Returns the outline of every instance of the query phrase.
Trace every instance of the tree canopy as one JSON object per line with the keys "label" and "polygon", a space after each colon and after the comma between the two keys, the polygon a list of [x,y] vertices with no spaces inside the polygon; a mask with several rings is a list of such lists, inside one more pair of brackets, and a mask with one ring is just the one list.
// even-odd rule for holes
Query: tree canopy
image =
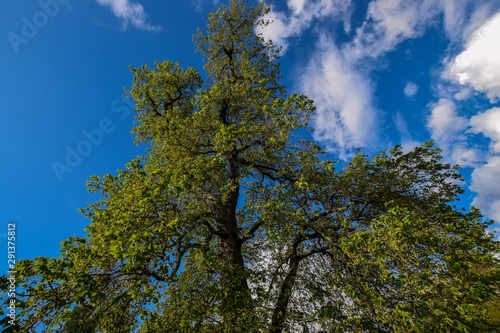
{"label": "tree canopy", "polygon": [[[193,38],[205,65],[203,74],[168,61],[132,68],[134,82],[128,93],[136,104],[136,142],[148,143],[147,154],[130,162],[118,175],[92,176],[88,184],[89,191],[99,193],[101,198],[81,211],[91,220],[86,238],[72,237],[62,243],[61,258],[39,257],[17,263],[17,277],[20,284],[20,331],[71,332],[491,332],[500,326],[487,315],[498,289],[498,244],[486,230],[492,221],[486,221],[477,209],[463,210],[452,205],[461,193],[459,168],[443,162],[439,151],[431,141],[405,154],[399,145],[372,158],[359,152],[342,166],[313,141],[306,139],[315,112],[313,101],[300,94],[289,94],[280,82],[279,49],[255,33],[258,27],[268,23],[261,19],[270,7],[262,2],[250,8],[244,0],[233,0],[208,17],[206,32],[201,30]],[[3,321],[6,331],[12,329]]]}

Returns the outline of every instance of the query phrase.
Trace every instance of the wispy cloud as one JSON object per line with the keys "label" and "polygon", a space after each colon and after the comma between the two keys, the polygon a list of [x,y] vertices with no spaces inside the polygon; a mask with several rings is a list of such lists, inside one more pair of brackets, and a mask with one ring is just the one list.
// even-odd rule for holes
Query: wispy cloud
{"label": "wispy cloud", "polygon": [[217,6],[220,0],[210,0],[212,1],[204,0],[190,0],[192,4],[194,7],[195,11],[200,12],[201,12],[206,5],[208,5]]}
{"label": "wispy cloud", "polygon": [[147,15],[143,7],[140,3],[134,2],[130,0],[95,0],[101,5],[110,8],[114,15],[122,20],[122,25],[125,30],[129,25],[141,30],[145,30],[156,31],[162,28],[158,26],[154,26],[150,25],[147,21]]}
{"label": "wispy cloud", "polygon": [[340,51],[334,47],[333,43],[323,42],[324,37],[320,39],[320,45],[328,45],[314,56],[303,72],[300,82],[302,90],[315,101],[317,108],[317,117],[315,123],[315,138],[326,144],[328,149],[339,152],[341,158],[346,158],[350,149],[362,146],[368,146],[377,142],[377,124],[372,100],[373,92],[369,82],[349,64]]}
{"label": "wispy cloud", "polygon": [[421,36],[425,31],[428,25],[434,21],[438,13],[438,9],[435,5],[435,0],[414,1],[392,0],[377,0],[369,3],[366,18],[361,27],[356,30],[356,34],[353,41],[347,47],[348,51],[352,57],[359,59],[367,57],[375,58],[383,55],[392,50],[399,44],[405,40]]}
{"label": "wispy cloud", "polygon": [[305,30],[309,28],[315,19],[321,19],[327,17],[334,20],[340,20],[344,22],[345,29],[349,31],[352,8],[351,0],[321,0],[317,1],[293,0],[287,0],[287,4],[290,10],[289,13],[275,11],[274,8],[263,18],[272,22],[272,24],[260,29],[258,33],[262,33],[263,37],[268,40],[272,40],[275,44],[281,46],[285,52],[289,44],[288,43],[288,38],[300,35]]}
{"label": "wispy cloud", "polygon": [[412,136],[408,129],[408,124],[404,118],[404,117],[400,112],[396,112],[393,116],[393,121],[400,136],[402,148],[404,152],[408,152],[412,150],[416,147],[421,145],[421,142],[412,139]]}
{"label": "wispy cloud", "polygon": [[456,135],[460,135],[468,127],[468,123],[467,119],[458,115],[454,102],[447,99],[441,99],[433,105],[431,113],[428,119],[428,126],[434,139],[441,142],[450,141],[457,141]]}
{"label": "wispy cloud", "polygon": [[427,120],[427,126],[431,134],[432,139],[444,150],[445,157],[450,161],[464,166],[476,166],[478,161],[478,154],[476,149],[468,147],[466,135],[464,133],[470,125],[468,119],[458,114],[455,103],[451,100],[443,98],[437,102],[432,104],[431,109],[431,113]]}

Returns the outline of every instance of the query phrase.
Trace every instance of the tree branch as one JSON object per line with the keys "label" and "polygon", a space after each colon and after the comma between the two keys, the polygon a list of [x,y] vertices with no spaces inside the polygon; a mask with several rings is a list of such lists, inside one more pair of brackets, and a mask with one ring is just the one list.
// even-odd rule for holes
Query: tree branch
{"label": "tree branch", "polygon": [[239,240],[240,243],[243,243],[248,240],[254,237],[255,235],[255,233],[258,229],[263,223],[262,219],[261,221],[256,222],[253,226],[249,228],[245,235],[242,236],[244,237],[240,237]]}

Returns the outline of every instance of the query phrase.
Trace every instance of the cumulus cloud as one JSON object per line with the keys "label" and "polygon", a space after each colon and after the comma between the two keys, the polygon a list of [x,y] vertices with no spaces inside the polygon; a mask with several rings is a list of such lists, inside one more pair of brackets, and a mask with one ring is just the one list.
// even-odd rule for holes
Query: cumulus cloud
{"label": "cumulus cloud", "polygon": [[475,116],[470,119],[470,123],[471,129],[469,129],[469,132],[476,133],[481,133],[492,140],[492,148],[495,153],[500,153],[500,108],[496,107],[488,110]]}
{"label": "cumulus cloud", "polygon": [[[459,28],[455,34],[458,41],[462,36],[463,51],[457,55],[445,59],[446,69],[442,74],[442,78],[452,83],[448,88],[457,91],[453,96],[456,102],[461,102],[463,106],[471,112],[469,105],[469,98],[480,92],[485,93],[492,103],[496,102],[500,96],[500,33],[500,3],[480,1],[475,5],[476,10],[467,16],[461,2],[456,3],[449,1],[447,6],[455,8],[455,15],[450,15],[449,26],[455,26]],[[487,216],[498,221],[500,220],[500,189],[497,185],[500,178],[500,125],[500,108],[495,107],[470,117],[468,133],[482,134],[491,140],[489,149],[469,149],[463,141],[450,142],[448,150],[453,154],[465,156],[464,158],[469,161],[475,161],[470,165],[476,168],[472,174],[469,189],[477,193],[472,204],[480,209]],[[463,127],[463,118],[459,122]],[[452,13],[451,9],[446,13]],[[445,23],[449,20],[445,18]]]}
{"label": "cumulus cloud", "polygon": [[478,194],[474,199],[472,204],[496,221],[500,221],[500,186],[498,186],[498,181],[500,178],[500,156],[495,156],[489,159],[487,164],[474,170],[472,174],[472,180],[470,189]]}
{"label": "cumulus cloud", "polygon": [[373,108],[373,92],[369,82],[360,74],[355,71],[343,57],[340,51],[331,44],[323,41],[320,45],[330,45],[312,59],[301,78],[301,85],[306,94],[314,100],[317,107],[317,118],[315,124],[315,138],[327,144],[328,148],[336,151],[340,150],[341,158],[345,158],[347,150],[361,146],[368,146],[375,141],[377,136],[376,127],[376,112]]}
{"label": "cumulus cloud", "polygon": [[[445,150],[445,155],[449,161],[474,168],[469,189],[477,193],[472,204],[481,209],[485,215],[498,221],[500,217],[500,191],[496,185],[500,176],[500,157],[496,154],[500,153],[500,109],[496,108],[471,116],[466,126],[466,118],[459,115],[454,104],[461,110],[466,110],[467,114],[478,113],[474,108],[477,92],[484,92],[491,102],[495,102],[500,96],[500,34],[500,3],[486,0],[465,0],[453,1],[441,0],[441,8],[443,8],[445,29],[450,41],[449,54],[443,60],[442,80],[437,88],[441,100],[432,106],[432,115],[428,119],[428,127],[437,143]],[[467,140],[467,133],[483,134],[487,138],[491,139],[490,147],[476,146]],[[453,53],[458,49],[462,49],[461,53]]]}
{"label": "cumulus cloud", "polygon": [[469,85],[478,91],[486,93],[488,97],[492,99],[500,97],[500,13],[497,14],[475,31],[468,40],[465,50],[454,59],[451,67],[451,71],[462,85]]}
{"label": "cumulus cloud", "polygon": [[408,82],[404,89],[404,94],[408,97],[410,98],[416,95],[418,91],[418,85],[412,82]]}
{"label": "cumulus cloud", "polygon": [[114,15],[122,20],[123,27],[124,29],[131,25],[138,29],[145,30],[158,30],[162,28],[150,25],[147,21],[147,15],[144,10],[143,6],[139,3],[134,2],[130,0],[96,0],[101,5],[110,8]]}

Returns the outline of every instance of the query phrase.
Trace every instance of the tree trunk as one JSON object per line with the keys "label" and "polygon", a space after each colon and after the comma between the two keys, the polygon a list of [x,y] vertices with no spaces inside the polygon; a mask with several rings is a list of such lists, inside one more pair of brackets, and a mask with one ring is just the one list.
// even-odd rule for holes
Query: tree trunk
{"label": "tree trunk", "polygon": [[229,237],[219,237],[219,254],[224,263],[223,270],[221,273],[221,287],[223,295],[222,303],[223,307],[224,327],[229,332],[245,332],[241,329],[249,319],[248,315],[250,314],[252,309],[250,292],[244,272],[244,263],[241,246],[238,237],[231,233]]}
{"label": "tree trunk", "polygon": [[217,226],[224,236],[219,236],[219,254],[224,263],[226,270],[221,273],[221,284],[223,295],[223,305],[224,325],[227,330],[233,332],[244,332],[248,330],[249,315],[252,309],[252,303],[251,295],[244,270],[244,261],[242,253],[242,243],[239,237],[238,223],[236,213],[240,189],[239,184],[239,178],[240,172],[239,163],[234,159],[228,158],[230,175],[228,183],[229,187],[225,202],[222,203],[222,214],[221,219],[217,222]]}
{"label": "tree trunk", "polygon": [[290,259],[290,264],[284,281],[282,285],[274,311],[271,323],[271,327],[269,333],[281,333],[283,329],[287,310],[293,286],[295,282],[300,261],[299,257],[293,255]]}

